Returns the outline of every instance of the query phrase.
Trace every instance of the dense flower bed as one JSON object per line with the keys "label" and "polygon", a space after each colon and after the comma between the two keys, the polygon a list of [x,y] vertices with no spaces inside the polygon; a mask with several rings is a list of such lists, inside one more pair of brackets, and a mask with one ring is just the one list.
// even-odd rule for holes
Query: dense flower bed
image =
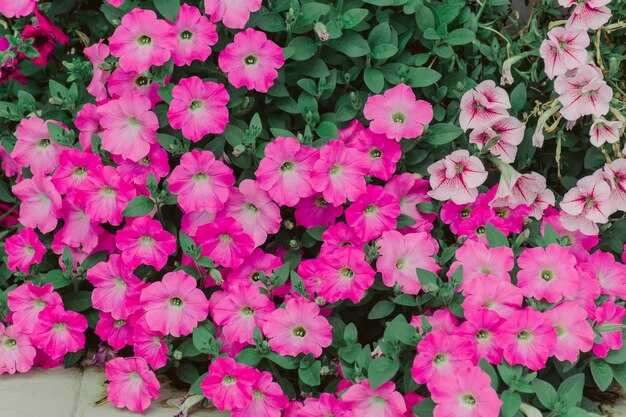
{"label": "dense flower bed", "polygon": [[614,380],[626,387],[626,349],[623,344],[626,291],[626,268],[621,259],[626,233],[626,161],[624,153],[626,14],[623,0],[533,0],[529,8],[508,0],[318,0],[186,0],[0,0],[0,120],[0,220],[3,254],[0,266],[0,374],[76,364],[86,356],[106,368],[108,400],[118,407],[144,413],[160,390],[157,375],[165,375],[190,389],[179,416],[197,405],[212,405],[237,417],[447,417],[586,416],[599,413]]}

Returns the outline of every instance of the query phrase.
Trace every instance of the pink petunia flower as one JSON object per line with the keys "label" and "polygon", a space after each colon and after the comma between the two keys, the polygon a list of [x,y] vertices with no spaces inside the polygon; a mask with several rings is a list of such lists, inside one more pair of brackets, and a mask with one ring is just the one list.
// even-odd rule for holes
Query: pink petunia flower
{"label": "pink petunia flower", "polygon": [[409,139],[421,136],[424,126],[432,122],[433,114],[432,105],[424,100],[417,100],[413,91],[410,87],[403,83],[388,90],[382,95],[375,95],[368,98],[363,110],[364,117],[371,121],[369,127],[372,132],[386,135],[387,138],[399,141],[404,138]]}
{"label": "pink petunia flower", "polygon": [[561,209],[564,213],[561,219],[563,227],[571,231],[579,230],[586,235],[598,234],[598,227],[596,223],[607,223],[610,215],[615,211],[611,199],[611,191],[610,186],[602,179],[594,175],[581,178],[576,185],[567,192],[560,204]]}
{"label": "pink petunia flower", "polygon": [[544,59],[545,71],[549,79],[553,79],[556,76],[564,74],[569,70],[573,70],[578,68],[587,63],[587,53],[586,48],[589,46],[590,40],[586,30],[573,30],[561,27],[556,27],[547,33],[548,38],[542,42],[540,49],[540,56]]}
{"label": "pink petunia flower", "polygon": [[146,321],[151,329],[177,337],[190,334],[195,327],[208,316],[209,304],[202,290],[198,289],[196,280],[182,270],[165,274],[161,281],[152,283],[141,291],[141,304],[146,313]]}
{"label": "pink petunia flower", "polygon": [[353,228],[360,239],[365,242],[376,238],[386,231],[395,229],[400,210],[399,199],[391,195],[386,193],[382,187],[369,184],[366,189],[356,201],[345,210],[346,223]]}
{"label": "pink petunia flower", "polygon": [[30,281],[19,286],[8,293],[8,306],[12,313],[12,320],[15,327],[20,333],[31,334],[38,320],[39,313],[47,307],[63,306],[63,302],[59,294],[55,292],[52,284],[46,284],[41,287],[35,285]]}
{"label": "pink petunia flower", "polygon": [[28,274],[30,266],[41,262],[46,251],[38,236],[32,228],[22,228],[18,233],[6,239],[5,244],[5,249],[8,256],[7,266],[11,271],[15,272],[19,271],[25,274]]}
{"label": "pink petunia flower", "polygon": [[248,21],[251,13],[258,11],[261,8],[262,0],[239,0],[235,2],[222,0],[205,0],[205,13],[210,16],[212,21],[215,22],[222,21],[225,26],[232,29],[243,29]]}
{"label": "pink petunia flower", "polygon": [[257,286],[248,282],[244,282],[233,285],[229,285],[227,292],[215,292],[211,298],[211,316],[217,325],[223,326],[222,333],[225,338],[241,343],[254,344],[253,335],[255,327],[261,327],[263,321],[268,314],[275,310],[275,306],[266,295],[262,294]]}
{"label": "pink petunia flower", "polygon": [[502,403],[495,390],[491,386],[491,377],[478,367],[466,367],[458,370],[454,377],[429,386],[429,390],[436,405],[433,412],[434,417],[498,417]]}
{"label": "pink petunia flower", "polygon": [[428,172],[430,175],[430,183],[432,190],[427,194],[433,198],[442,201],[450,200],[456,204],[462,204],[474,202],[478,194],[477,187],[484,183],[488,175],[480,159],[474,156],[471,156],[467,150],[456,150],[443,159],[436,162],[428,167]]}
{"label": "pink petunia flower", "polygon": [[296,224],[308,228],[319,226],[328,226],[334,224],[336,220],[343,212],[343,206],[330,204],[323,198],[321,194],[317,194],[310,197],[301,199],[295,208],[294,218],[296,219]]}
{"label": "pink petunia flower", "polygon": [[140,73],[147,70],[153,65],[162,65],[170,59],[172,50],[176,47],[177,37],[173,28],[167,21],[159,19],[154,11],[136,8],[122,17],[121,24],[109,38],[110,51],[112,55],[119,58],[119,66],[126,71],[134,71]]}
{"label": "pink petunia flower", "polygon": [[389,180],[392,176],[396,169],[396,165],[402,155],[402,151],[400,146],[397,142],[388,140],[385,135],[373,133],[371,130],[367,129],[361,132],[354,140],[349,143],[349,146],[369,155],[369,170],[368,175],[373,176],[382,180]]}
{"label": "pink petunia flower", "polygon": [[[513,163],[515,159],[517,151],[517,146],[523,141],[525,125],[515,118],[508,116],[504,116],[496,119],[488,125],[479,126],[471,132],[469,142],[477,145],[478,149],[481,149],[488,144],[490,144],[489,151],[491,154],[496,156],[505,163]],[[495,143],[490,143],[495,140]]]}
{"label": "pink petunia flower", "polygon": [[114,318],[110,313],[100,312],[99,315],[99,319],[95,329],[95,333],[101,340],[107,342],[116,352],[128,345],[133,345],[133,326],[128,322],[131,321],[128,317],[120,318]]}
{"label": "pink petunia flower", "polygon": [[[263,32],[250,28],[238,33],[234,36],[233,43],[228,44],[220,54],[218,58],[219,68],[228,75],[228,80],[236,89],[244,86],[249,90],[255,90],[263,93],[267,92],[274,82],[278,75],[278,71],[284,64],[282,49],[272,41],[267,39],[267,35]],[[207,4],[213,0],[207,0]]]}
{"label": "pink petunia flower", "polygon": [[286,303],[284,308],[280,308],[267,315],[262,327],[263,332],[269,339],[269,346],[280,355],[289,355],[296,356],[300,353],[312,353],[317,359],[322,353],[322,349],[330,346],[332,339],[332,327],[324,317],[320,315],[319,306],[313,302],[303,298],[291,298]]}
{"label": "pink petunia flower", "polygon": [[590,140],[591,144],[597,147],[601,147],[605,143],[612,144],[618,142],[625,125],[620,121],[608,121],[603,118],[598,118],[594,120],[589,132]]}
{"label": "pink petunia flower", "polygon": [[494,280],[487,277],[476,277],[471,283],[464,288],[464,293],[466,297],[462,304],[463,310],[473,310],[482,308],[486,308],[496,312],[500,317],[507,318],[511,317],[522,305],[523,299],[522,291],[511,283],[507,281]]}
{"label": "pink petunia flower", "polygon": [[0,375],[5,373],[14,374],[16,371],[22,373],[28,372],[32,367],[34,363],[34,359],[36,355],[36,350],[32,345],[29,336],[19,331],[17,326],[10,326],[6,327],[0,322]]}
{"label": "pink petunia flower", "polygon": [[321,393],[319,398],[309,397],[305,399],[303,407],[298,410],[296,414],[297,417],[325,417],[329,416],[342,417],[346,414],[348,410],[345,404],[340,400],[335,397],[335,395],[328,393]]}
{"label": "pink petunia flower", "polygon": [[611,16],[611,11],[606,5],[612,0],[559,0],[559,4],[564,7],[570,7],[575,6],[566,24],[566,27],[571,29],[586,30],[591,29],[596,30],[608,22]]}
{"label": "pink petunia flower", "polygon": [[147,71],[139,73],[134,71],[126,71],[118,67],[111,74],[107,81],[108,90],[111,98],[117,99],[127,94],[133,94],[149,99],[152,107],[164,100],[157,94],[160,87],[159,83],[152,81],[152,75]]}
{"label": "pink petunia flower", "polygon": [[626,211],[626,159],[622,158],[618,158],[609,164],[605,164],[603,176],[607,179],[611,187],[611,199],[614,209],[622,211]]}
{"label": "pink petunia flower", "polygon": [[475,347],[469,340],[463,337],[454,335],[449,335],[442,331],[432,331],[425,336],[423,340],[418,343],[417,348],[418,353],[415,358],[412,366],[411,373],[415,381],[420,384],[436,384],[440,381],[446,381],[454,378],[455,373],[460,369],[476,365],[475,360]]}
{"label": "pink petunia flower", "polygon": [[85,332],[88,326],[86,318],[82,315],[73,311],[65,311],[61,305],[45,307],[38,315],[38,320],[31,335],[31,340],[34,346],[41,349],[53,359],[59,358],[70,352],[76,352],[85,347]]}
{"label": "pink petunia flower", "polygon": [[554,352],[557,341],[557,331],[546,319],[543,314],[529,307],[525,307],[512,315],[508,320],[506,326],[502,326],[496,337],[499,345],[502,346],[504,353],[504,359],[511,365],[520,364],[535,371],[544,368],[547,360]]}
{"label": "pink petunia flower", "polygon": [[151,144],[156,143],[156,131],[159,125],[156,115],[150,111],[152,105],[149,99],[132,92],[124,95],[118,99],[113,99],[98,107],[98,113],[103,130],[101,134],[102,142],[102,148],[112,153],[134,161],[138,161],[149,153]]}
{"label": "pink petunia flower", "polygon": [[142,413],[150,406],[152,398],[156,399],[159,395],[160,384],[155,374],[149,369],[148,365],[144,359],[135,357],[131,358],[126,358],[118,357],[106,363],[105,368],[106,377],[109,382],[107,389],[107,400],[114,404],[117,408],[127,408],[133,412]]}
{"label": "pink petunia flower", "polygon": [[109,47],[101,41],[83,49],[84,54],[91,61],[93,74],[91,82],[86,88],[89,93],[94,96],[97,102],[104,100],[108,97],[106,86],[107,81],[112,70],[101,68],[102,64],[104,64],[106,59],[109,55]]}
{"label": "pink petunia flower", "polygon": [[465,130],[478,128],[490,125],[494,120],[503,116],[508,116],[508,110],[511,106],[508,95],[504,89],[497,87],[494,81],[490,80],[486,80],[467,92],[462,96],[460,104],[461,110],[459,117],[459,125]]}
{"label": "pink petunia flower", "polygon": [[265,253],[262,249],[256,248],[244,260],[240,265],[232,270],[228,276],[228,281],[229,285],[236,285],[240,283],[251,283],[259,287],[263,285],[260,279],[261,275],[271,276],[272,272],[277,269],[282,265],[281,259],[274,255]]}
{"label": "pink petunia flower", "polygon": [[544,299],[552,303],[556,302],[564,298],[573,296],[577,290],[580,278],[576,269],[577,260],[571,253],[568,248],[555,244],[550,244],[545,249],[540,247],[526,248],[519,256],[517,262],[521,270],[517,274],[518,281],[517,286],[522,289],[523,293],[526,297],[533,297],[537,299]]}
{"label": "pink petunia flower", "polygon": [[54,172],[52,176],[52,182],[60,194],[70,194],[77,189],[83,188],[89,180],[91,174],[102,168],[101,158],[97,155],[82,152],[75,148],[70,149],[64,149],[60,154],[60,162],[59,166]]}
{"label": "pink petunia flower", "polygon": [[367,155],[355,149],[346,147],[342,141],[334,140],[320,148],[319,158],[315,163],[311,177],[312,186],[317,192],[321,192],[325,200],[331,204],[340,205],[347,200],[354,201],[365,192],[365,177],[369,169],[369,163]]}
{"label": "pink petunia flower", "polygon": [[44,234],[50,232],[56,228],[58,219],[61,215],[61,197],[52,183],[49,177],[38,174],[29,179],[23,179],[12,187],[12,192],[21,202],[19,213],[19,222],[26,227],[37,228]]}
{"label": "pink petunia flower", "polygon": [[210,151],[202,151],[195,149],[183,155],[180,160],[180,165],[174,168],[168,180],[170,193],[178,195],[178,202],[182,210],[186,213],[203,210],[211,213],[215,213],[222,209],[228,199],[230,186],[235,182],[232,170],[221,161],[216,161],[214,154]]}
{"label": "pink petunia flower", "polygon": [[103,228],[97,223],[92,222],[86,214],[83,209],[71,203],[69,198],[63,201],[63,206],[62,210],[64,222],[63,226],[55,233],[52,245],[53,252],[57,250],[53,247],[56,245],[66,246],[86,252],[92,252],[99,244],[100,236],[103,232]]}
{"label": "pink petunia flower", "polygon": [[143,284],[141,280],[133,274],[133,269],[123,261],[122,256],[117,254],[111,254],[107,262],[101,262],[95,265],[87,271],[86,279],[95,287],[91,294],[93,307],[101,311],[110,313],[116,318],[126,317],[134,312],[140,307],[129,302],[129,299],[139,299],[139,294]]}
{"label": "pink petunia flower", "polygon": [[282,410],[286,409],[289,403],[289,399],[283,392],[282,388],[274,381],[271,373],[254,369],[255,381],[252,387],[252,402],[243,408],[234,408],[231,413],[232,417],[248,417],[256,415],[266,417],[282,417]]}
{"label": "pink petunia flower", "polygon": [[596,331],[600,335],[601,339],[600,343],[594,344],[592,351],[595,356],[602,358],[606,357],[610,350],[617,350],[621,349],[623,344],[622,336],[622,331],[620,327],[626,314],[626,309],[622,306],[618,305],[611,301],[607,301],[597,308],[594,315]]}
{"label": "pink petunia flower", "polygon": [[142,264],[150,265],[159,270],[165,266],[168,257],[176,252],[176,239],[170,232],[163,230],[162,224],[158,221],[146,216],[135,219],[129,224],[117,232],[115,239],[116,246],[120,252],[124,261],[130,268],[134,269]]}
{"label": "pink petunia flower", "polygon": [[301,198],[309,197],[315,193],[310,178],[319,152],[315,149],[301,144],[296,138],[288,137],[278,137],[265,147],[265,157],[260,161],[258,169],[255,173],[260,188],[268,192],[277,204],[291,207],[295,206]]}
{"label": "pink petunia flower", "polygon": [[229,120],[228,110],[226,106],[229,100],[229,95],[223,85],[209,81],[204,82],[198,77],[182,78],[172,90],[173,101],[172,99],[167,115],[171,126],[175,129],[181,129],[184,136],[194,142],[201,140],[205,135],[222,133]]}
{"label": "pink petunia flower", "polygon": [[266,242],[267,236],[278,232],[280,228],[281,217],[280,210],[276,203],[272,200],[267,192],[261,189],[256,181],[249,179],[245,179],[240,183],[238,188],[232,188],[229,197],[225,210],[225,215],[236,219],[242,226],[244,231],[254,239],[255,246],[259,246]]}
{"label": "pink petunia flower", "polygon": [[229,217],[219,217],[212,223],[198,227],[196,238],[197,242],[202,246],[202,254],[208,256],[218,265],[231,268],[239,266],[247,256],[251,254],[255,246],[253,240],[248,234],[244,232],[243,228],[239,222]]}
{"label": "pink petunia flower", "polygon": [[614,255],[598,250],[588,257],[587,261],[580,265],[582,270],[590,274],[597,279],[602,288],[602,293],[626,299],[626,265],[616,261]]}
{"label": "pink petunia flower", "polygon": [[503,355],[502,348],[497,344],[496,335],[500,330],[500,328],[505,322],[497,313],[486,308],[468,309],[464,311],[466,321],[459,326],[458,330],[459,334],[474,340],[478,356],[485,359],[490,363],[496,365],[501,364]]}
{"label": "pink petunia flower", "polygon": [[317,272],[322,279],[318,293],[324,298],[327,303],[333,303],[340,300],[349,299],[355,304],[362,299],[366,290],[370,288],[374,282],[375,270],[366,262],[365,255],[362,250],[350,247],[345,247],[336,250],[332,253],[328,253],[318,259]]}
{"label": "pink petunia flower", "polygon": [[577,304],[573,302],[564,302],[545,312],[544,316],[549,323],[556,329],[557,337],[554,356],[561,361],[569,361],[574,364],[577,360],[580,352],[587,352],[591,350],[595,336],[594,332],[590,324],[587,320],[588,316],[587,312]]}
{"label": "pink petunia flower", "polygon": [[168,346],[163,339],[164,335],[157,331],[151,330],[146,322],[145,314],[134,321],[133,342],[133,350],[135,355],[144,358],[149,365],[154,369],[159,369],[166,365],[169,358],[167,354],[168,350]]}
{"label": "pink petunia flower", "polygon": [[17,140],[11,156],[17,165],[24,167],[30,167],[32,174],[47,174],[51,172],[58,166],[60,153],[63,148],[53,141],[48,130],[49,123],[57,123],[53,121],[45,121],[36,117],[22,119],[20,122],[15,133]]}
{"label": "pink petunia flower", "polygon": [[433,213],[424,213],[418,209],[418,204],[423,203],[430,203],[431,200],[427,193],[429,189],[429,182],[410,173],[404,173],[393,176],[384,186],[385,192],[399,199],[400,203],[400,213],[409,217],[416,221],[416,224],[408,227],[408,230],[415,231],[430,231],[433,223],[437,216]]}
{"label": "pink petunia flower", "polygon": [[467,240],[462,246],[458,248],[455,254],[456,261],[450,266],[449,277],[453,274],[458,267],[463,267],[463,280],[461,288],[464,290],[471,284],[474,279],[481,278],[486,278],[485,281],[489,280],[510,281],[509,272],[514,268],[514,258],[512,250],[507,247],[488,248],[483,244],[479,242],[471,240]]}
{"label": "pink petunia flower", "polygon": [[0,0],[0,14],[1,14],[8,18],[17,18],[26,16],[30,15],[33,11],[37,4],[38,0]]}
{"label": "pink petunia flower", "polygon": [[609,103],[613,97],[612,90],[604,81],[601,69],[589,64],[580,67],[571,74],[568,73],[557,77],[554,83],[554,89],[559,95],[559,100],[563,107],[560,111],[563,117],[569,121],[575,121],[585,115],[592,115],[599,117],[605,114],[609,111]]}
{"label": "pink petunia flower", "polygon": [[138,161],[133,161],[129,159],[122,159],[117,170],[124,181],[139,185],[145,185],[149,174],[152,174],[157,182],[161,179],[165,177],[170,173],[169,160],[167,152],[158,144],[152,144],[149,153]]}
{"label": "pink petunia flower", "polygon": [[218,37],[215,25],[209,21],[209,19],[201,14],[199,8],[186,4],[182,4],[173,30],[177,33],[177,43],[172,53],[174,64],[178,66],[189,65],[196,60],[204,62],[211,53],[211,46],[217,43]]}
{"label": "pink petunia flower", "polygon": [[342,396],[342,400],[348,410],[345,417],[402,417],[406,411],[406,406],[401,393],[397,391],[394,383],[389,381],[374,389],[371,386],[369,380],[362,380],[357,384],[351,385]]}
{"label": "pink petunia flower", "polygon": [[253,400],[253,386],[255,382],[255,369],[245,365],[238,364],[231,358],[218,357],[209,367],[208,374],[200,384],[202,391],[207,398],[211,399],[213,403],[220,411],[231,410],[238,408],[246,408]]}
{"label": "pink petunia flower", "polygon": [[417,294],[422,288],[416,272],[416,268],[425,269],[437,274],[440,269],[436,261],[431,257],[439,251],[437,241],[428,234],[424,232],[412,233],[404,235],[397,231],[393,230],[384,232],[378,242],[380,256],[377,261],[376,268],[381,273],[384,284],[390,288],[397,284],[401,287],[402,292],[408,294]]}

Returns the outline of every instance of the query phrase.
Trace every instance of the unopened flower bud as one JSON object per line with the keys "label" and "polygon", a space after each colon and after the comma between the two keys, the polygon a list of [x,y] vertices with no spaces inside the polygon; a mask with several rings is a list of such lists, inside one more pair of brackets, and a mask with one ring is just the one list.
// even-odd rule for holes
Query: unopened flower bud
{"label": "unopened flower bud", "polygon": [[317,22],[314,26],[314,30],[320,40],[324,42],[328,40],[329,38],[329,33],[328,33],[326,25],[321,22]]}

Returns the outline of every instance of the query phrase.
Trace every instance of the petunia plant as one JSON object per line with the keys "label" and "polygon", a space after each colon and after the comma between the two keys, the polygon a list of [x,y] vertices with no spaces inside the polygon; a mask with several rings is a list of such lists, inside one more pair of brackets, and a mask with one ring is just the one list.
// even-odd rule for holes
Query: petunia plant
{"label": "petunia plant", "polygon": [[215,408],[236,417],[578,417],[598,415],[626,384],[626,348],[623,343],[626,311],[626,165],[624,135],[626,119],[626,11],[623,0],[513,0],[203,0],[0,0],[0,375],[85,362],[104,367],[108,402],[141,414],[150,408],[167,378],[188,391],[177,416],[186,416],[196,407]]}

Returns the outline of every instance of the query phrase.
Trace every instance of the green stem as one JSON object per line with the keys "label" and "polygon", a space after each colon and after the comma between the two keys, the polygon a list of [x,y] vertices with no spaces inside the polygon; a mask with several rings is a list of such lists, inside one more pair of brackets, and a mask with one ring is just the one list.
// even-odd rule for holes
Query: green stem
{"label": "green stem", "polygon": [[4,219],[19,207],[20,203],[17,203],[11,207],[8,211],[1,215],[0,216],[0,221],[4,220]]}
{"label": "green stem", "polygon": [[476,20],[479,21],[482,14],[488,2],[488,0],[483,0],[481,5],[476,15]]}

